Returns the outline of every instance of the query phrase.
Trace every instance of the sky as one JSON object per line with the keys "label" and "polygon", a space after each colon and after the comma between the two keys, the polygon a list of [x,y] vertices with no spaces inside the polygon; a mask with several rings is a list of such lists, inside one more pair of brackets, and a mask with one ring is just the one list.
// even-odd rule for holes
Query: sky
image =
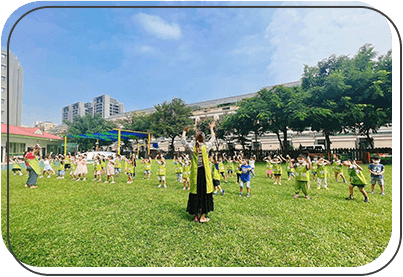
{"label": "sky", "polygon": [[[321,9],[307,8],[163,8],[158,6],[173,6],[200,5],[204,6],[275,5],[308,5],[313,3],[284,2],[180,2],[36,2],[20,7],[9,17],[3,29],[1,43],[3,49],[7,49],[7,38],[14,23],[26,12],[36,7],[51,5],[65,6],[78,5],[104,5],[114,8],[49,8],[33,11],[21,19],[13,31],[10,41],[10,49],[18,58],[24,69],[22,123],[32,126],[33,122],[47,120],[60,124],[62,107],[78,102],[91,102],[94,97],[107,94],[124,104],[125,111],[148,108],[177,96],[187,103],[192,103],[255,92],[264,87],[300,80],[305,65],[312,66],[333,54],[354,56],[360,47],[369,42],[381,56],[392,48],[391,30],[385,17],[372,10],[361,8],[348,9],[344,8]],[[358,2],[315,2],[315,5],[366,5]],[[158,8],[117,8],[126,5],[150,5]]]}

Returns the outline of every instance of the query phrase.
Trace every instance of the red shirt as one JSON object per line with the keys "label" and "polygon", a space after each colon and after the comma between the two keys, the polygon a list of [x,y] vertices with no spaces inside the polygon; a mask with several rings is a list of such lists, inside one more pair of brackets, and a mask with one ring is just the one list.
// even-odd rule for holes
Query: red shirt
{"label": "red shirt", "polygon": [[[26,156],[25,157],[26,159],[31,160],[36,158],[36,157],[32,152],[28,152]],[[27,161],[26,164],[27,167],[29,165]]]}

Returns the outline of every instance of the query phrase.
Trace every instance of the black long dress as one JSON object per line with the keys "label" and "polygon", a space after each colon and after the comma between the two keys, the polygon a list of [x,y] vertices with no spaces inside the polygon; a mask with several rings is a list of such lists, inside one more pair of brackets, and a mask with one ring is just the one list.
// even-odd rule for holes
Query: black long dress
{"label": "black long dress", "polygon": [[197,194],[189,193],[189,196],[187,208],[187,212],[192,215],[201,214],[206,214],[211,211],[214,211],[214,206],[213,197],[212,193],[207,193],[206,175],[204,166],[200,166],[202,167],[198,167],[197,174]]}

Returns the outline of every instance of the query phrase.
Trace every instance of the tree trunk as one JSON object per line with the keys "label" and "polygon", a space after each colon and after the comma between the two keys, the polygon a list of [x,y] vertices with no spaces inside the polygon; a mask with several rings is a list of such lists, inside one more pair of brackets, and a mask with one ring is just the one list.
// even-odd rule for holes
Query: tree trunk
{"label": "tree trunk", "polygon": [[327,155],[328,153],[328,159],[330,156],[330,143],[331,145],[330,136],[330,132],[328,131],[323,132],[325,133],[326,149]]}
{"label": "tree trunk", "polygon": [[366,135],[371,149],[374,149],[374,140],[371,136],[370,138],[370,130],[369,128],[366,132]]}
{"label": "tree trunk", "polygon": [[280,145],[281,151],[283,151],[284,150],[283,145],[279,132],[278,131],[274,133],[276,134]]}
{"label": "tree trunk", "polygon": [[175,155],[175,151],[174,144],[175,136],[171,138],[171,148],[169,152],[173,155],[169,155],[173,157]]}
{"label": "tree trunk", "polygon": [[283,154],[284,156],[288,154],[288,148],[287,133],[287,129],[286,127],[283,131],[284,136],[283,139]]}

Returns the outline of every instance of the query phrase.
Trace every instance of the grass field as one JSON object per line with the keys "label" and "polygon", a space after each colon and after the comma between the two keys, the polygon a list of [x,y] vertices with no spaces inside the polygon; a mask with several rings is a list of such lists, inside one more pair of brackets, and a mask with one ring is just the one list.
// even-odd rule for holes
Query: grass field
{"label": "grass field", "polygon": [[[334,182],[334,176],[330,176],[329,191],[316,189],[316,184],[312,183],[310,192],[311,200],[291,198],[294,194],[294,180],[287,181],[283,170],[283,186],[274,185],[274,180],[265,178],[265,165],[257,163],[256,171],[257,175],[251,182],[251,198],[238,197],[239,189],[234,176],[226,185],[222,180],[225,196],[214,196],[215,211],[209,214],[211,221],[203,224],[192,222],[192,217],[186,213],[188,191],[182,191],[182,184],[176,183],[173,163],[167,161],[167,188],[157,188],[157,177],[154,173],[149,180],[141,180],[143,166],[138,166],[133,184],[126,184],[127,176],[117,177],[115,185],[92,182],[92,165],[86,182],[72,182],[69,176],[64,180],[56,180],[54,175],[50,178],[38,179],[39,189],[29,189],[24,187],[28,175],[14,176],[10,171],[10,239],[12,248],[17,258],[28,265],[61,267],[76,266],[99,267],[132,266],[161,267],[214,266],[218,267],[235,266],[349,267],[365,265],[380,256],[388,244],[391,235],[392,221],[391,191],[392,167],[386,165],[385,176],[386,196],[380,196],[378,186],[375,194],[369,194],[370,203],[364,203],[362,195],[355,189],[355,201],[345,201],[348,194],[348,184]],[[5,242],[7,238],[6,227],[6,171],[1,171],[2,235]],[[369,182],[369,173],[364,165],[365,176]],[[154,164],[152,172],[157,172]],[[365,190],[370,192],[370,185]]]}

